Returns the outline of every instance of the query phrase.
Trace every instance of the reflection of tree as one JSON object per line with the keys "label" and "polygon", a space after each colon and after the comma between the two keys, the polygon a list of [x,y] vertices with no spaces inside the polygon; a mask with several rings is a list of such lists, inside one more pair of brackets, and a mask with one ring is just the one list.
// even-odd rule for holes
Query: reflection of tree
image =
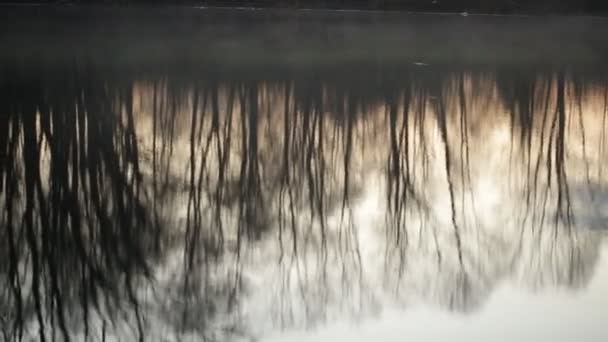
{"label": "reflection of tree", "polygon": [[38,340],[54,339],[58,332],[66,341],[71,337],[69,322],[81,314],[85,336],[89,336],[91,311],[100,315],[104,326],[110,323],[108,313],[125,308],[124,302],[135,311],[138,335],[143,336],[142,318],[136,294],[140,275],[149,276],[149,264],[156,254],[153,241],[155,227],[150,223],[149,213],[141,202],[142,180],[139,168],[139,156],[133,119],[129,86],[120,84],[110,90],[101,86],[105,80],[91,70],[84,81],[74,70],[66,70],[65,85],[61,92],[46,83],[21,83],[19,78],[3,87],[8,91],[3,93],[2,150],[8,161],[1,171],[3,187],[2,196],[3,210],[2,223],[7,238],[3,240],[8,254],[5,273],[7,288],[11,291],[9,307],[14,316],[9,331],[11,338],[20,339],[29,329],[30,320],[34,319],[38,327]]}
{"label": "reflection of tree", "polygon": [[[471,156],[480,155],[483,148],[471,144],[469,132],[475,132],[475,127],[467,127],[468,122],[475,122],[477,118],[467,118],[472,112],[466,107],[472,98],[461,91],[465,88],[462,77],[456,77],[456,95],[449,95],[453,83],[431,84],[429,101],[433,104],[438,133],[443,149],[446,173],[451,222],[456,238],[452,247],[438,246],[435,260],[445,260],[440,251],[455,250],[457,262],[445,261],[443,267],[437,266],[438,275],[454,274],[450,289],[440,289],[439,300],[447,307],[458,310],[469,310],[480,303],[479,298],[500,278],[514,272],[535,272],[542,275],[544,286],[563,284],[577,287],[588,282],[598,247],[593,247],[586,233],[573,231],[574,215],[571,200],[572,195],[566,174],[568,150],[574,148],[565,140],[574,133],[568,125],[576,113],[568,109],[574,102],[578,107],[579,138],[585,145],[585,133],[582,118],[582,91],[574,92],[571,97],[567,89],[572,85],[562,72],[545,82],[538,82],[534,79],[521,83],[517,77],[507,76],[503,79],[497,79],[497,85],[509,118],[512,134],[509,159],[503,161],[514,181],[510,181],[512,191],[521,192],[526,200],[524,206],[511,208],[508,202],[502,210],[511,210],[524,221],[507,220],[503,224],[519,226],[519,237],[506,235],[500,245],[509,260],[505,265],[493,265],[496,255],[483,256],[485,249],[497,248],[494,234],[483,236],[476,219],[475,198],[471,198],[472,209],[466,210],[465,194],[473,196],[471,167],[479,167]],[[417,263],[425,263],[424,259],[430,259],[431,253],[410,249],[395,255],[387,263],[387,271],[396,273],[389,287],[404,290],[404,284],[414,280],[407,279],[407,270],[415,272]],[[407,159],[410,151],[397,143],[396,107],[388,102],[390,123],[388,140],[392,150],[389,155],[388,194],[398,190],[402,180],[394,176],[399,165],[392,160]],[[438,239],[434,228],[422,233],[406,226],[417,220],[396,218],[397,225],[419,239],[424,235],[436,247]],[[409,196],[389,197],[388,213],[406,204]],[[543,271],[534,271],[523,261],[531,258]],[[554,225],[547,226],[546,214],[554,211]],[[589,155],[583,146],[582,158],[587,168]],[[422,197],[427,204],[431,191],[427,189]],[[429,227],[434,225],[432,214],[426,219]],[[459,187],[455,186],[454,175],[460,175]],[[544,101],[544,107],[540,107],[534,101],[539,98]],[[524,257],[520,254],[524,249],[532,253]],[[513,154],[514,147],[522,151],[521,155]],[[515,135],[517,131],[521,132],[519,141]],[[546,240],[544,236],[551,236],[553,240]],[[511,89],[515,89],[515,95],[510,94]],[[426,217],[423,212],[416,217]],[[426,180],[426,186],[434,182]],[[587,183],[590,173],[586,171]],[[541,119],[542,125],[534,120]],[[424,127],[414,127],[420,131]]]}
{"label": "reflection of tree", "polygon": [[[141,340],[147,328],[171,331],[176,337],[193,335],[219,340],[257,329],[247,320],[260,316],[281,327],[310,326],[348,314],[358,317],[366,314],[386,297],[405,303],[421,298],[452,311],[471,311],[481,305],[496,283],[506,277],[540,274],[532,286],[584,286],[591,277],[599,246],[589,233],[576,230],[573,182],[583,184],[601,183],[601,174],[585,171],[584,182],[572,170],[573,141],[583,139],[582,165],[603,165],[603,149],[595,155],[595,139],[604,139],[605,123],[599,136],[588,137],[590,114],[582,114],[588,89],[578,88],[565,72],[521,77],[512,72],[488,75],[440,69],[406,70],[400,83],[383,83],[379,87],[328,80],[227,81],[208,77],[154,77],[135,83],[136,75],[106,76],[90,67],[85,74],[75,68],[52,78],[3,84],[0,141],[0,170],[2,216],[0,280],[6,285],[0,296],[0,321],[8,341],[32,333],[35,327],[39,339],[70,338],[83,329],[85,336],[120,335],[122,327],[130,325]],[[501,201],[488,220],[479,178],[489,176]],[[381,203],[371,203],[385,216],[362,221],[363,204],[374,191],[381,193]],[[508,130],[508,143],[493,142],[492,133]],[[80,314],[83,327],[69,324]],[[68,85],[60,91],[53,86],[57,81]],[[553,211],[555,221],[544,219]]]}

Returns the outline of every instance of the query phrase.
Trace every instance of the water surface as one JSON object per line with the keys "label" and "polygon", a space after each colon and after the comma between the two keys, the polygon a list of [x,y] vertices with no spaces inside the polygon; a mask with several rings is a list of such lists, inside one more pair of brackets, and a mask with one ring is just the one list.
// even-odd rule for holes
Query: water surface
{"label": "water surface", "polygon": [[605,341],[608,337],[608,254],[605,238],[608,227],[608,70],[606,45],[608,22],[598,18],[470,17],[363,13],[213,10],[7,7],[1,16],[0,81],[0,326],[5,340],[121,340],[402,341]]}

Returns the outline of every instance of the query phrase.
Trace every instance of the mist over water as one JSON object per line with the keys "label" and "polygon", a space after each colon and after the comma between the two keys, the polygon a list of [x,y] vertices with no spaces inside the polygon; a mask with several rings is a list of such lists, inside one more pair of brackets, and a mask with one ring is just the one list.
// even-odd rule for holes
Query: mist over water
{"label": "mist over water", "polygon": [[[608,75],[604,65],[505,63],[492,59],[476,64],[383,62],[383,51],[350,71],[321,63],[298,69],[287,61],[282,71],[261,65],[244,64],[237,72],[202,61],[200,67],[147,64],[153,57],[120,62],[68,52],[62,57],[43,55],[37,65],[4,57],[0,72],[0,325],[4,340],[244,340],[287,339],[351,322],[390,321],[403,315],[403,321],[418,322],[410,313],[425,308],[435,313],[438,322],[456,317],[477,317],[511,307],[505,303],[550,295],[548,304],[594,295],[598,307],[571,304],[572,314],[600,323],[607,292],[593,283],[599,272],[601,284],[607,284],[605,251],[608,214]],[[588,339],[601,341],[608,333],[603,326],[592,326]],[[534,312],[543,305],[532,300],[518,309]],[[556,319],[554,323],[577,330],[577,322]],[[487,324],[486,339],[504,334]],[[532,339],[536,334],[522,332],[521,339]]]}

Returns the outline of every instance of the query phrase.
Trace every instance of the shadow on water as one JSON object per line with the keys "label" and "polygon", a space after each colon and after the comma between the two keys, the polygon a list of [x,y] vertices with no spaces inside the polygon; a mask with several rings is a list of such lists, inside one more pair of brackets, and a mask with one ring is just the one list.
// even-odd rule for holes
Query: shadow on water
{"label": "shadow on water", "polygon": [[103,340],[115,337],[146,339],[195,337],[212,340],[259,336],[273,329],[311,327],[343,316],[362,317],[381,309],[387,297],[404,304],[414,297],[452,312],[471,312],[480,307],[499,280],[512,275],[534,290],[550,287],[582,288],[591,280],[598,257],[608,199],[605,182],[608,76],[604,69],[592,73],[567,66],[461,65],[368,64],[355,76],[317,72],[226,74],[182,69],[143,70],[136,65],[110,66],[95,60],[73,58],[70,63],[28,65],[6,62],[0,72],[0,283],[0,325],[5,340]]}

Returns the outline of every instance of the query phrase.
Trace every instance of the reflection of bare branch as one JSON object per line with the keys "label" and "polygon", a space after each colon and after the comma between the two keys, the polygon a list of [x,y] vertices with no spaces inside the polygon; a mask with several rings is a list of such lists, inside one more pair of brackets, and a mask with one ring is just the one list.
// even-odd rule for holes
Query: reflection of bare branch
{"label": "reflection of bare branch", "polygon": [[[428,73],[407,71],[402,84],[383,85],[378,93],[359,85],[310,80],[268,81],[175,80],[165,77],[134,83],[130,75],[117,79],[78,75],[88,81],[56,94],[43,82],[40,89],[24,89],[25,99],[5,98],[0,119],[0,158],[0,162],[1,247],[0,280],[6,285],[0,295],[0,304],[8,303],[12,319],[0,318],[4,334],[19,341],[35,332],[39,339],[72,338],[83,329],[85,336],[116,334],[127,324],[141,340],[155,321],[180,337],[192,333],[211,340],[249,333],[248,316],[271,315],[268,325],[312,327],[346,313],[356,317],[365,315],[381,297],[406,302],[416,295],[452,311],[471,311],[480,305],[498,280],[512,274],[542,274],[532,284],[580,286],[589,280],[598,251],[588,232],[577,231],[579,190],[603,181],[600,173],[590,172],[592,165],[603,165],[606,109],[600,130],[589,124],[587,95],[592,88],[577,88],[564,71],[552,76],[514,77],[512,71],[494,79],[492,86],[478,86],[482,74],[432,71]],[[573,164],[576,153],[585,163],[584,179],[580,179]],[[75,314],[82,314],[82,327],[71,326]],[[547,224],[545,217],[555,213],[555,223]],[[153,299],[141,294],[151,290]]]}
{"label": "reflection of bare branch", "polygon": [[[89,312],[91,306],[99,313],[122,308],[119,298],[123,293],[127,297],[136,317],[138,335],[143,338],[143,323],[139,313],[139,304],[133,293],[135,278],[149,275],[148,263],[154,255],[148,234],[151,226],[139,199],[141,184],[131,99],[118,95],[120,101],[125,103],[125,110],[115,108],[111,95],[91,84],[81,87],[66,88],[64,97],[51,98],[50,102],[42,101],[35,91],[24,89],[24,98],[11,100],[5,109],[4,124],[14,128],[6,137],[10,139],[4,145],[11,161],[2,172],[3,183],[9,185],[3,196],[4,210],[7,229],[10,265],[8,273],[14,297],[11,305],[17,312],[10,335],[19,341],[32,324],[29,315],[36,318],[38,340],[54,339],[57,327],[63,339],[70,340],[71,333],[67,323],[74,314],[75,305],[80,305],[85,337],[89,334]],[[102,295],[106,299],[103,305],[99,302]]]}

